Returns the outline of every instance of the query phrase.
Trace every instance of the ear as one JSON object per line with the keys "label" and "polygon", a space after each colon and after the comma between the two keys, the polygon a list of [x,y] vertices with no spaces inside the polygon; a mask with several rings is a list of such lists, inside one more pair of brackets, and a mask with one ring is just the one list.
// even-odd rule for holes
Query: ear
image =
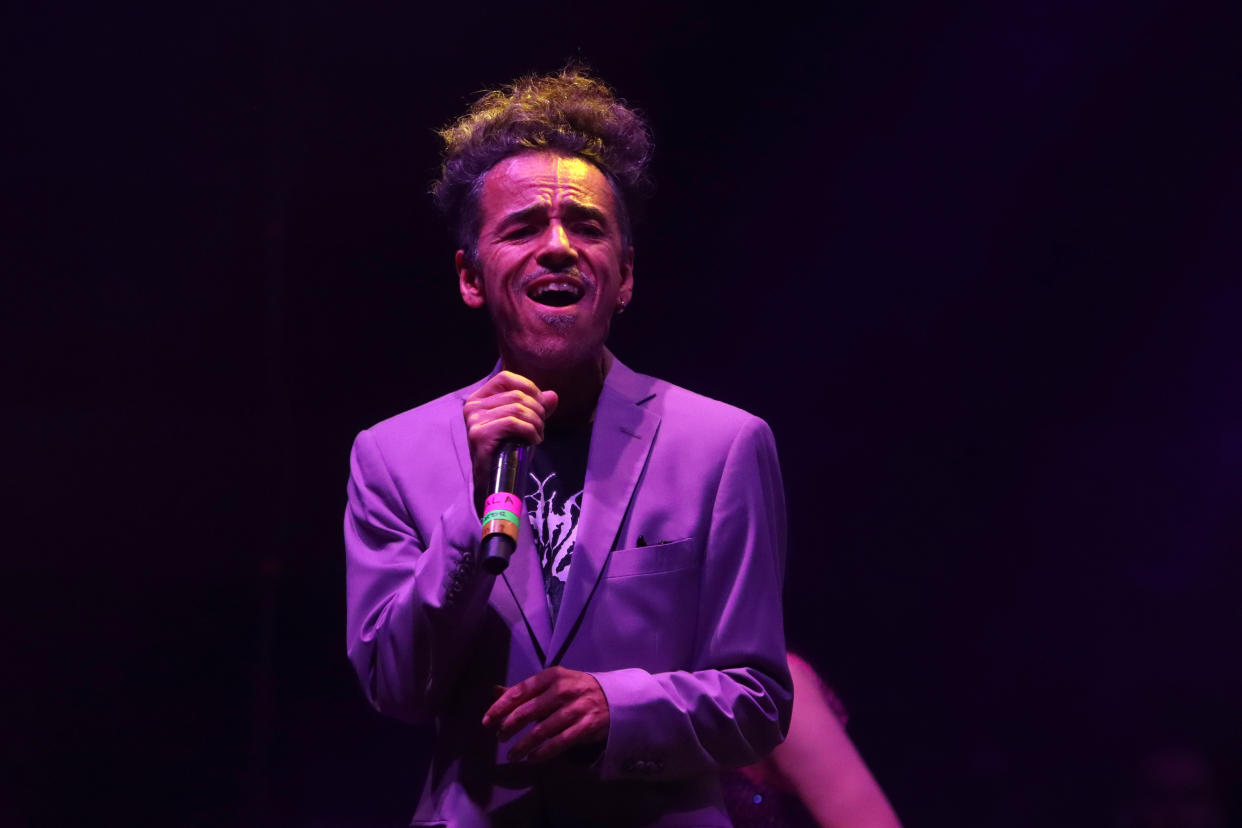
{"label": "ear", "polygon": [[464,303],[471,308],[478,309],[485,305],[484,285],[481,273],[476,273],[470,259],[463,250],[459,249],[455,255],[455,265],[459,279],[459,289]]}
{"label": "ear", "polygon": [[629,305],[632,301],[633,283],[634,246],[629,246],[622,255],[620,273],[621,278],[618,297],[619,301],[625,305]]}

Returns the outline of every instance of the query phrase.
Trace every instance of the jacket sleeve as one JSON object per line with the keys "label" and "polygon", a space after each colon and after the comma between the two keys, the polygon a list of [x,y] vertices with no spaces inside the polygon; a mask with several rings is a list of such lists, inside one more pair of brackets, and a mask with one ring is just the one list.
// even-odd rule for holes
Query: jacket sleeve
{"label": "jacket sleeve", "polygon": [[667,778],[713,772],[756,762],[781,742],[788,728],[792,705],[792,685],[786,661],[781,598],[785,551],[785,504],[773,435],[763,420],[751,417],[736,435],[729,450],[713,507],[702,570],[694,665],[691,670],[654,673],[635,668],[595,673],[611,708],[609,737],[598,767],[602,778]]}
{"label": "jacket sleeve", "polygon": [[476,566],[479,524],[467,485],[438,518],[420,530],[397,488],[373,433],[363,430],[354,441],[344,523],[347,605],[347,652],[368,700],[379,711],[410,722],[426,722],[435,715],[437,705],[454,681],[480,622],[495,578]]}

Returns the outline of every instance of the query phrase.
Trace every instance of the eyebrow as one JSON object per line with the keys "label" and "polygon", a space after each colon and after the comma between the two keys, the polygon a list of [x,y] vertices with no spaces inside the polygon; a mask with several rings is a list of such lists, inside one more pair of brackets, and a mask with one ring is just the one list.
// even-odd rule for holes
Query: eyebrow
{"label": "eyebrow", "polygon": [[[565,207],[566,218],[586,219],[595,220],[606,226],[609,222],[607,214],[601,209],[576,202],[570,200]],[[521,223],[541,219],[546,215],[547,209],[546,205],[540,204],[535,204],[509,214],[502,218],[496,227],[502,227],[515,223]]]}

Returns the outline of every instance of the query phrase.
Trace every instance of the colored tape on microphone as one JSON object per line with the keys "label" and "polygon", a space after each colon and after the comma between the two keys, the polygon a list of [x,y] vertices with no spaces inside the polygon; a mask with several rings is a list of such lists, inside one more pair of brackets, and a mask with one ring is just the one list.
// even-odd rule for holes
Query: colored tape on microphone
{"label": "colored tape on microphone", "polygon": [[483,518],[482,534],[485,538],[492,534],[504,534],[516,541],[518,540],[519,520],[518,515],[511,511],[504,509],[493,509],[485,514]]}
{"label": "colored tape on microphone", "polygon": [[521,509],[521,500],[514,494],[507,492],[497,492],[487,496],[484,502],[484,512],[486,513],[499,509],[503,509],[515,514],[520,513]]}
{"label": "colored tape on microphone", "polygon": [[518,515],[511,511],[504,509],[495,509],[486,513],[483,517],[483,523],[498,520],[503,520],[511,522],[515,525],[518,525],[520,521]]}

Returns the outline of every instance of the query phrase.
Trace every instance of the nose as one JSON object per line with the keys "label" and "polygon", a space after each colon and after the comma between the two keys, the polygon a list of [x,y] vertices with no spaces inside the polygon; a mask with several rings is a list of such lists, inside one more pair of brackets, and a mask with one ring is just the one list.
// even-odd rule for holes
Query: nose
{"label": "nose", "polygon": [[541,266],[553,271],[569,268],[576,264],[578,259],[578,254],[571,242],[562,224],[557,221],[552,221],[544,233],[536,259]]}

